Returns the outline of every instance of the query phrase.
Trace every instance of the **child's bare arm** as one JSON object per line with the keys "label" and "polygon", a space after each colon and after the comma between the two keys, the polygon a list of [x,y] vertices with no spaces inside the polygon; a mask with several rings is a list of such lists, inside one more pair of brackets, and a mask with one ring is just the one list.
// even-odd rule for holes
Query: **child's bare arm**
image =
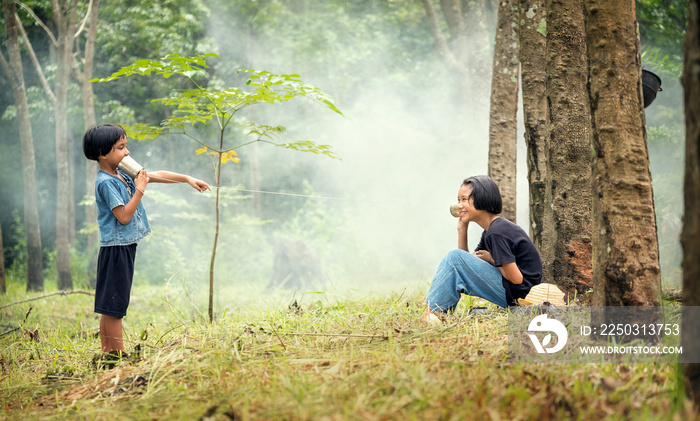
{"label": "child's bare arm", "polygon": [[201,192],[205,190],[211,190],[210,186],[205,182],[194,178],[190,176],[168,171],[161,170],[148,173],[151,182],[168,183],[187,183],[197,190]]}

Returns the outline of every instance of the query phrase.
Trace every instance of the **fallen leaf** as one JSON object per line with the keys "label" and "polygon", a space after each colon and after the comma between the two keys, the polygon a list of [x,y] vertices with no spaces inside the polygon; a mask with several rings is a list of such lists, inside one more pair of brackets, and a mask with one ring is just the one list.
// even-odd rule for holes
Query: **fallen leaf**
{"label": "fallen leaf", "polygon": [[611,392],[622,386],[623,382],[620,380],[616,378],[610,377],[602,377],[601,380],[600,384],[602,389]]}
{"label": "fallen leaf", "polygon": [[25,328],[24,327],[25,332],[29,335],[30,339],[36,342],[40,342],[39,333],[39,332],[38,328],[32,331],[32,330]]}
{"label": "fallen leaf", "polygon": [[342,361],[340,361],[334,365],[326,370],[326,373],[333,375],[339,375],[340,371],[342,367]]}

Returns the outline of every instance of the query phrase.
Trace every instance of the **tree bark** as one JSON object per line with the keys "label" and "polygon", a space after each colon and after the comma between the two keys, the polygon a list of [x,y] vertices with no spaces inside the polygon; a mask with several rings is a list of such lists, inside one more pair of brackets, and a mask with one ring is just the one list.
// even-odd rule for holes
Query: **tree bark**
{"label": "tree bark", "polygon": [[593,231],[592,246],[594,290],[593,304],[599,306],[658,306],[661,302],[661,292],[658,241],[646,135],[641,85],[640,49],[635,14],[635,3],[628,0],[584,0],[587,51],[589,59],[589,97],[591,113],[592,141],[595,153],[593,159]]}
{"label": "tree bark", "polygon": [[57,254],[58,278],[57,284],[59,289],[72,289],[72,282],[70,248],[70,220],[75,218],[71,210],[70,201],[73,184],[70,177],[69,160],[67,125],[67,100],[72,61],[73,43],[77,13],[77,3],[64,0],[51,0],[55,23],[58,30],[57,67],[55,86],[55,94],[56,98],[55,111],[57,178],[56,244]]}
{"label": "tree bark", "polygon": [[[93,85],[89,81],[92,77],[98,21],[99,0],[92,0],[89,10],[87,34],[82,61],[82,71],[78,63],[75,63],[75,71],[81,88],[84,124],[85,130],[96,124]],[[87,240],[86,250],[88,258],[87,275],[89,285],[94,288],[96,279],[97,252],[99,244],[99,235],[94,198],[85,204]],[[86,159],[86,195],[93,197],[98,167],[95,162]]]}
{"label": "tree bark", "polygon": [[23,175],[24,218],[27,246],[27,291],[34,291],[43,290],[44,285],[43,276],[42,250],[38,209],[35,156],[32,131],[20,52],[16,19],[6,17],[14,17],[16,13],[15,2],[8,0],[3,0],[9,61],[0,53],[0,62],[11,84],[17,110],[22,155]]}
{"label": "tree bark", "polygon": [[545,205],[543,269],[547,280],[558,285],[573,299],[573,293],[584,294],[592,287],[591,234],[592,225],[590,115],[587,87],[588,68],[585,35],[583,0],[548,0],[546,5],[547,11],[547,105],[548,123],[546,136],[548,140],[547,177]]}
{"label": "tree bark", "polygon": [[[690,0],[688,13],[689,17],[685,41],[685,49],[684,70],[682,78],[684,93],[686,132],[686,154],[684,187],[685,209],[681,240],[683,248],[683,306],[700,306],[700,286],[698,282],[700,275],[700,214],[698,210],[700,206],[700,104],[698,100],[700,93],[700,0]],[[700,364],[683,364],[687,395],[695,402],[696,406],[700,406]],[[697,351],[698,338],[700,338],[700,320],[688,318],[685,314],[682,321],[682,345],[688,350],[691,343]]]}
{"label": "tree bark", "polygon": [[503,211],[502,216],[511,221],[516,222],[517,112],[518,103],[519,75],[518,6],[520,0],[503,0],[499,5],[496,38],[494,49],[494,56],[492,76],[489,139],[488,175],[495,181],[499,188],[503,199]]}
{"label": "tree bark", "polygon": [[525,140],[527,147],[527,156],[529,191],[529,227],[530,237],[542,255],[542,234],[543,226],[546,171],[546,153],[545,142],[546,114],[547,110],[545,92],[546,83],[545,64],[546,32],[544,32],[545,18],[545,0],[521,0],[519,14],[519,37],[523,110],[525,130]]}

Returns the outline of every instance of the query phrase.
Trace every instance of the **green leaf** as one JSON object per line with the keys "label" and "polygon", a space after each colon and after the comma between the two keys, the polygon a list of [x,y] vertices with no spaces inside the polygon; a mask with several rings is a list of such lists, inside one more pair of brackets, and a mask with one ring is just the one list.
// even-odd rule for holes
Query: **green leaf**
{"label": "green leaf", "polygon": [[546,38],[547,34],[546,27],[546,20],[543,18],[540,22],[536,31]]}
{"label": "green leaf", "polygon": [[145,140],[149,140],[153,139],[162,134],[163,128],[155,126],[151,126],[141,123],[136,123],[138,124],[130,125],[124,124],[122,125],[126,132],[128,137],[140,141]]}
{"label": "green leaf", "polygon": [[322,154],[334,159],[341,160],[332,153],[330,145],[319,145],[311,141],[303,140],[289,143],[277,144],[275,145],[279,147],[295,150],[302,152],[307,152],[315,154]]}

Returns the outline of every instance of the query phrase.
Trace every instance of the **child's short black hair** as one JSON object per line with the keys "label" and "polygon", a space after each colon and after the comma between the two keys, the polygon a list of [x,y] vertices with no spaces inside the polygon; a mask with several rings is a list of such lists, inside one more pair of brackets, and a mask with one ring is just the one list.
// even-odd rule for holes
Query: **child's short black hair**
{"label": "child's short black hair", "polygon": [[114,145],[122,138],[126,136],[125,130],[119,124],[103,124],[90,127],[86,132],[83,139],[83,150],[87,159],[98,161],[98,157],[107,155],[112,149]]}
{"label": "child's short black hair", "polygon": [[490,177],[483,175],[469,177],[463,181],[463,185],[471,185],[472,189],[470,196],[473,200],[473,207],[478,210],[483,210],[493,214],[500,214],[502,211],[502,199],[499,188],[496,184]]}

